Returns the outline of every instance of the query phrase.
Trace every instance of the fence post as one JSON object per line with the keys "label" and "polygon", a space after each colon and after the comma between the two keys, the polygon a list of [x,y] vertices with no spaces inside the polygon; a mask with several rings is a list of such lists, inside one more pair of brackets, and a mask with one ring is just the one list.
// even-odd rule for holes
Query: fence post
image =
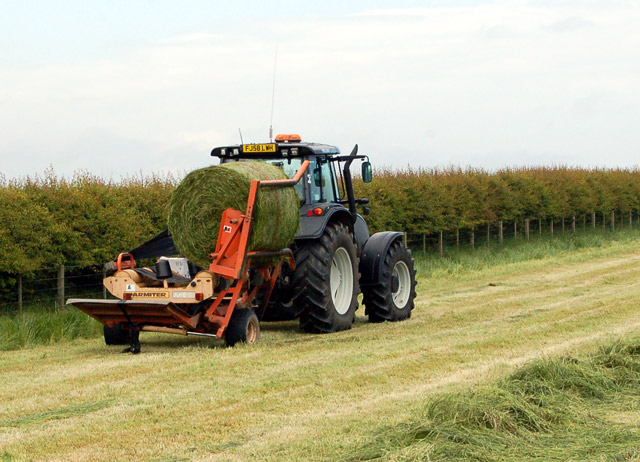
{"label": "fence post", "polygon": [[[103,283],[103,299],[107,299],[107,292],[106,285],[105,287]],[[106,270],[103,270],[103,281],[106,279],[107,275],[107,274]]]}
{"label": "fence post", "polygon": [[596,224],[596,212],[594,212],[596,211],[592,212],[592,228],[594,228],[595,230]]}
{"label": "fence post", "polygon": [[602,214],[603,218],[603,229],[606,229],[606,214],[603,210]]}
{"label": "fence post", "polygon": [[439,246],[439,251],[441,258],[443,255],[443,232],[441,229],[439,232],[438,242]]}
{"label": "fence post", "polygon": [[529,240],[530,235],[529,222],[529,218],[525,219],[525,230],[526,240]]}
{"label": "fence post", "polygon": [[487,226],[487,247],[491,246],[490,245],[490,223],[488,223]]}
{"label": "fence post", "polygon": [[456,250],[459,250],[460,242],[459,232],[459,228],[456,228]]}
{"label": "fence post", "polygon": [[574,214],[572,217],[572,233],[575,233],[576,231],[576,217]]}
{"label": "fence post", "polygon": [[538,221],[539,221],[539,236],[542,236],[542,217],[540,217]]}
{"label": "fence post", "polygon": [[58,307],[64,306],[65,290],[65,267],[63,263],[58,269],[57,284],[57,296],[56,303]]}
{"label": "fence post", "polygon": [[583,230],[586,230],[586,214],[584,214],[583,217]]}
{"label": "fence post", "polygon": [[550,234],[553,238],[554,232],[554,221],[552,216],[550,223]]}
{"label": "fence post", "polygon": [[633,223],[632,222],[632,212],[629,212],[629,227],[632,227]]}
{"label": "fence post", "polygon": [[499,224],[499,243],[502,244],[503,242],[503,221],[500,221]]}
{"label": "fence post", "polygon": [[517,220],[515,220],[514,223],[514,239],[517,239]]}
{"label": "fence post", "polygon": [[23,309],[23,286],[22,275],[18,275],[18,308],[21,313]]}
{"label": "fence post", "polygon": [[615,229],[615,213],[613,209],[611,212],[611,230],[614,231]]}
{"label": "fence post", "polygon": [[407,233],[405,232],[403,236],[403,239],[405,247],[409,247],[407,245]]}
{"label": "fence post", "polygon": [[472,249],[475,249],[475,226],[471,228],[471,243]]}
{"label": "fence post", "polygon": [[422,235],[422,245],[423,253],[426,253],[426,235],[424,232]]}
{"label": "fence post", "polygon": [[564,236],[565,230],[565,218],[563,215],[562,220],[562,233]]}

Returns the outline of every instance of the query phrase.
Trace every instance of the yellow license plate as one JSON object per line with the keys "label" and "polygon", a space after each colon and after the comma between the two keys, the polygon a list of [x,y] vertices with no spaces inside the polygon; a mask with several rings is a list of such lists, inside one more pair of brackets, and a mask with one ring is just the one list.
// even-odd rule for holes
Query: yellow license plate
{"label": "yellow license plate", "polygon": [[266,143],[264,144],[250,144],[242,146],[243,153],[276,153],[276,144],[272,143]]}

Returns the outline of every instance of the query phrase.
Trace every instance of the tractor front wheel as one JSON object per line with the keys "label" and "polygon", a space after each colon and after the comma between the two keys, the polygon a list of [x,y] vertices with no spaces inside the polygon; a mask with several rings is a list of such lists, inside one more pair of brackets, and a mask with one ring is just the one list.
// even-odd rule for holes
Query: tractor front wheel
{"label": "tractor front wheel", "polygon": [[409,250],[400,240],[396,240],[389,248],[382,263],[380,281],[377,285],[363,287],[363,299],[370,322],[399,321],[409,318],[414,307],[414,300],[416,296],[415,286],[416,288],[414,261]]}
{"label": "tractor front wheel", "polygon": [[341,223],[335,222],[327,225],[322,236],[318,239],[301,244],[295,251],[296,267],[294,278],[294,294],[293,305],[300,309],[300,325],[302,330],[312,333],[327,333],[350,329],[355,319],[355,313],[358,306],[359,281],[358,261],[354,239],[348,227]]}
{"label": "tractor front wheel", "polygon": [[237,343],[243,343],[254,344],[258,341],[260,334],[260,325],[256,313],[251,310],[245,309],[235,309],[230,320],[225,332],[225,341],[228,346],[233,346]]}

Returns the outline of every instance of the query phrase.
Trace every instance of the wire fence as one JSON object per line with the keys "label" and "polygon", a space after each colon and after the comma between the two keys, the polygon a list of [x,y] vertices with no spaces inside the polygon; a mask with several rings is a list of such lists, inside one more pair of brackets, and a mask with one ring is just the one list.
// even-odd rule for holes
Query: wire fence
{"label": "wire fence", "polygon": [[605,213],[593,213],[560,218],[548,218],[544,217],[487,223],[475,227],[441,231],[428,234],[405,234],[405,242],[412,250],[443,255],[449,249],[474,249],[498,246],[507,241],[519,240],[525,242],[542,236],[553,237],[596,229],[613,230],[640,226],[640,212],[636,212],[620,213],[611,212]]}
{"label": "wire fence", "polygon": [[0,311],[9,312],[19,311],[28,306],[36,306],[42,308],[63,307],[67,298],[107,298],[107,293],[102,283],[104,276],[102,269],[77,265],[59,265],[61,266],[40,268],[29,276],[15,275],[3,276],[0,287]]}
{"label": "wire fence", "polygon": [[[561,218],[532,218],[506,222],[489,223],[471,228],[447,230],[429,234],[405,234],[405,242],[412,250],[427,253],[444,255],[447,250],[476,249],[502,245],[506,241],[526,241],[544,236],[558,236],[596,229],[612,230],[640,226],[640,212],[635,212],[622,214],[610,213],[597,213]],[[110,296],[101,282],[106,275],[101,267],[94,266],[90,267],[68,264],[55,267],[41,268],[28,277],[17,275],[0,275],[0,312],[13,312],[22,310],[25,306],[50,307],[63,307],[67,298],[109,298]]]}

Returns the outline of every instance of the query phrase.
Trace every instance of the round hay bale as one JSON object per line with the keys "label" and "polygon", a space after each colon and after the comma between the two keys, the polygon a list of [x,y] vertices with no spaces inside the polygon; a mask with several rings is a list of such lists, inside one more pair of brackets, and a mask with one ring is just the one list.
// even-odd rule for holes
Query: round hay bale
{"label": "round hay bale", "polygon": [[[287,178],[282,169],[265,162],[232,162],[199,169],[189,173],[171,195],[169,206],[168,226],[175,244],[182,254],[199,266],[208,267],[211,262],[210,254],[214,253],[223,211],[230,207],[245,213],[252,179],[262,180]],[[298,230],[299,222],[299,198],[293,187],[260,188],[254,210],[252,233],[249,243],[249,250],[279,250],[289,246]]]}

